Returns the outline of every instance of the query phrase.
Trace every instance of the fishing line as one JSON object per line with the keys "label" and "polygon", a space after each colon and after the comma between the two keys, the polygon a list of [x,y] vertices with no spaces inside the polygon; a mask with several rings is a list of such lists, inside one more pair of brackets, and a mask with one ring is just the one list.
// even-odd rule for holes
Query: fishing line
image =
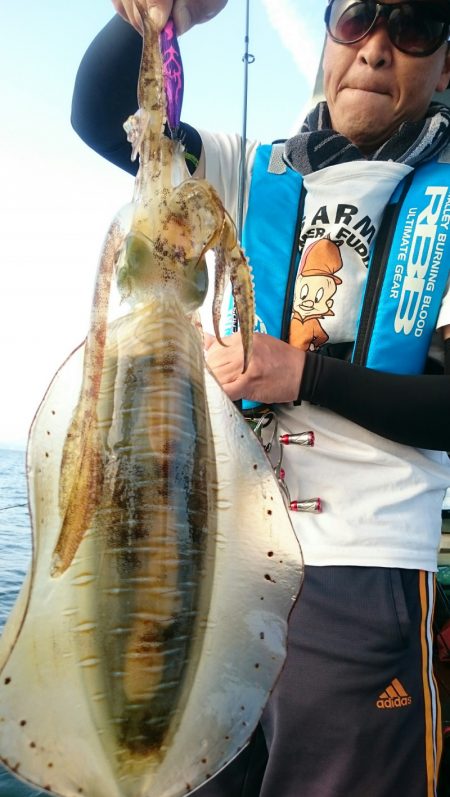
{"label": "fishing line", "polygon": [[247,129],[248,107],[248,89],[249,65],[254,63],[256,57],[249,52],[250,30],[250,0],[246,0],[245,44],[245,51],[242,60],[244,64],[244,87],[243,112],[240,167],[238,197],[238,205],[237,224],[239,241],[242,241],[243,220],[244,208],[244,201],[246,185],[246,149]]}
{"label": "fishing line", "polygon": [[12,509],[27,507],[28,505],[28,503],[21,503],[19,504],[11,505],[3,507],[0,507],[0,512]]}

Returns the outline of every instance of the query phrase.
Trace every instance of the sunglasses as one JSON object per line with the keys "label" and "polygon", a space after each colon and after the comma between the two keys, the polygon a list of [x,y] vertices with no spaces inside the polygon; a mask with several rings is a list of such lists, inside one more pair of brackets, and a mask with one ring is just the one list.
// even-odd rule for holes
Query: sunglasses
{"label": "sunglasses", "polygon": [[430,55],[439,49],[448,36],[450,20],[450,7],[446,8],[442,2],[402,2],[389,4],[367,0],[332,0],[325,13],[325,22],[329,36],[336,42],[342,44],[352,44],[361,40],[371,32],[380,18],[385,19],[390,40],[397,49],[411,56],[422,57]]}

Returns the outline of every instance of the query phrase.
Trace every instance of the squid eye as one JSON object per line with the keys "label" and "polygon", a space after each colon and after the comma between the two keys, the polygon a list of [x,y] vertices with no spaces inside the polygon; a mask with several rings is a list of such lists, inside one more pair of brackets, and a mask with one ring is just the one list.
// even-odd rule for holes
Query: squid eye
{"label": "squid eye", "polygon": [[306,299],[309,293],[309,286],[306,284],[304,284],[301,289],[300,294],[300,299],[302,300]]}
{"label": "squid eye", "polygon": [[321,288],[317,291],[315,298],[315,302],[316,304],[320,302],[323,298],[324,294],[324,290],[325,289]]}

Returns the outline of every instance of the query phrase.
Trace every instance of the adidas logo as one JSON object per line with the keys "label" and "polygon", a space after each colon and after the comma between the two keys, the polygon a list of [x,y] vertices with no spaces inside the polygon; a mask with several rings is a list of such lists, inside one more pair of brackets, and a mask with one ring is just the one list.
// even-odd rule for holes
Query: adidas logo
{"label": "adidas logo", "polygon": [[379,697],[376,704],[379,709],[392,709],[405,707],[411,705],[412,701],[412,697],[408,694],[398,679],[394,679],[383,693]]}

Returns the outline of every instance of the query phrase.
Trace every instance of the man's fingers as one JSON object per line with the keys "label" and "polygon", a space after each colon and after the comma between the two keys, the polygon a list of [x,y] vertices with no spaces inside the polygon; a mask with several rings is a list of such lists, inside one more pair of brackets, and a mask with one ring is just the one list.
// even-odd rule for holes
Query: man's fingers
{"label": "man's fingers", "polygon": [[226,346],[222,345],[214,338],[206,352],[206,361],[219,382],[223,386],[233,383],[242,375],[243,363],[243,349],[239,332],[225,338]]}
{"label": "man's fingers", "polygon": [[207,332],[203,331],[204,348],[206,352],[217,340],[215,336]]}
{"label": "man's fingers", "polygon": [[158,2],[148,2],[149,14],[154,24],[159,30],[163,29],[172,11],[173,4],[173,0],[158,0]]}
{"label": "man's fingers", "polygon": [[187,31],[192,27],[194,23],[193,18],[190,7],[185,3],[181,5],[179,3],[174,5],[173,16],[177,35],[181,35]]}
{"label": "man's fingers", "polygon": [[141,17],[141,12],[147,10],[156,27],[161,31],[164,27],[172,11],[173,0],[112,0],[113,6],[117,12],[142,34],[143,32]]}
{"label": "man's fingers", "polygon": [[141,18],[134,3],[129,0],[112,0],[113,5],[117,13],[119,14],[137,30],[142,34],[142,29]]}
{"label": "man's fingers", "polygon": [[142,33],[142,26],[140,9],[147,8],[150,16],[155,25],[159,30],[163,29],[170,15],[173,14],[176,30],[179,35],[190,29],[193,25],[205,22],[212,18],[225,7],[227,0],[111,0],[116,11]]}
{"label": "man's fingers", "polygon": [[188,30],[194,25],[206,22],[217,14],[225,7],[227,0],[175,0],[173,11],[174,20],[177,32],[180,35]]}

